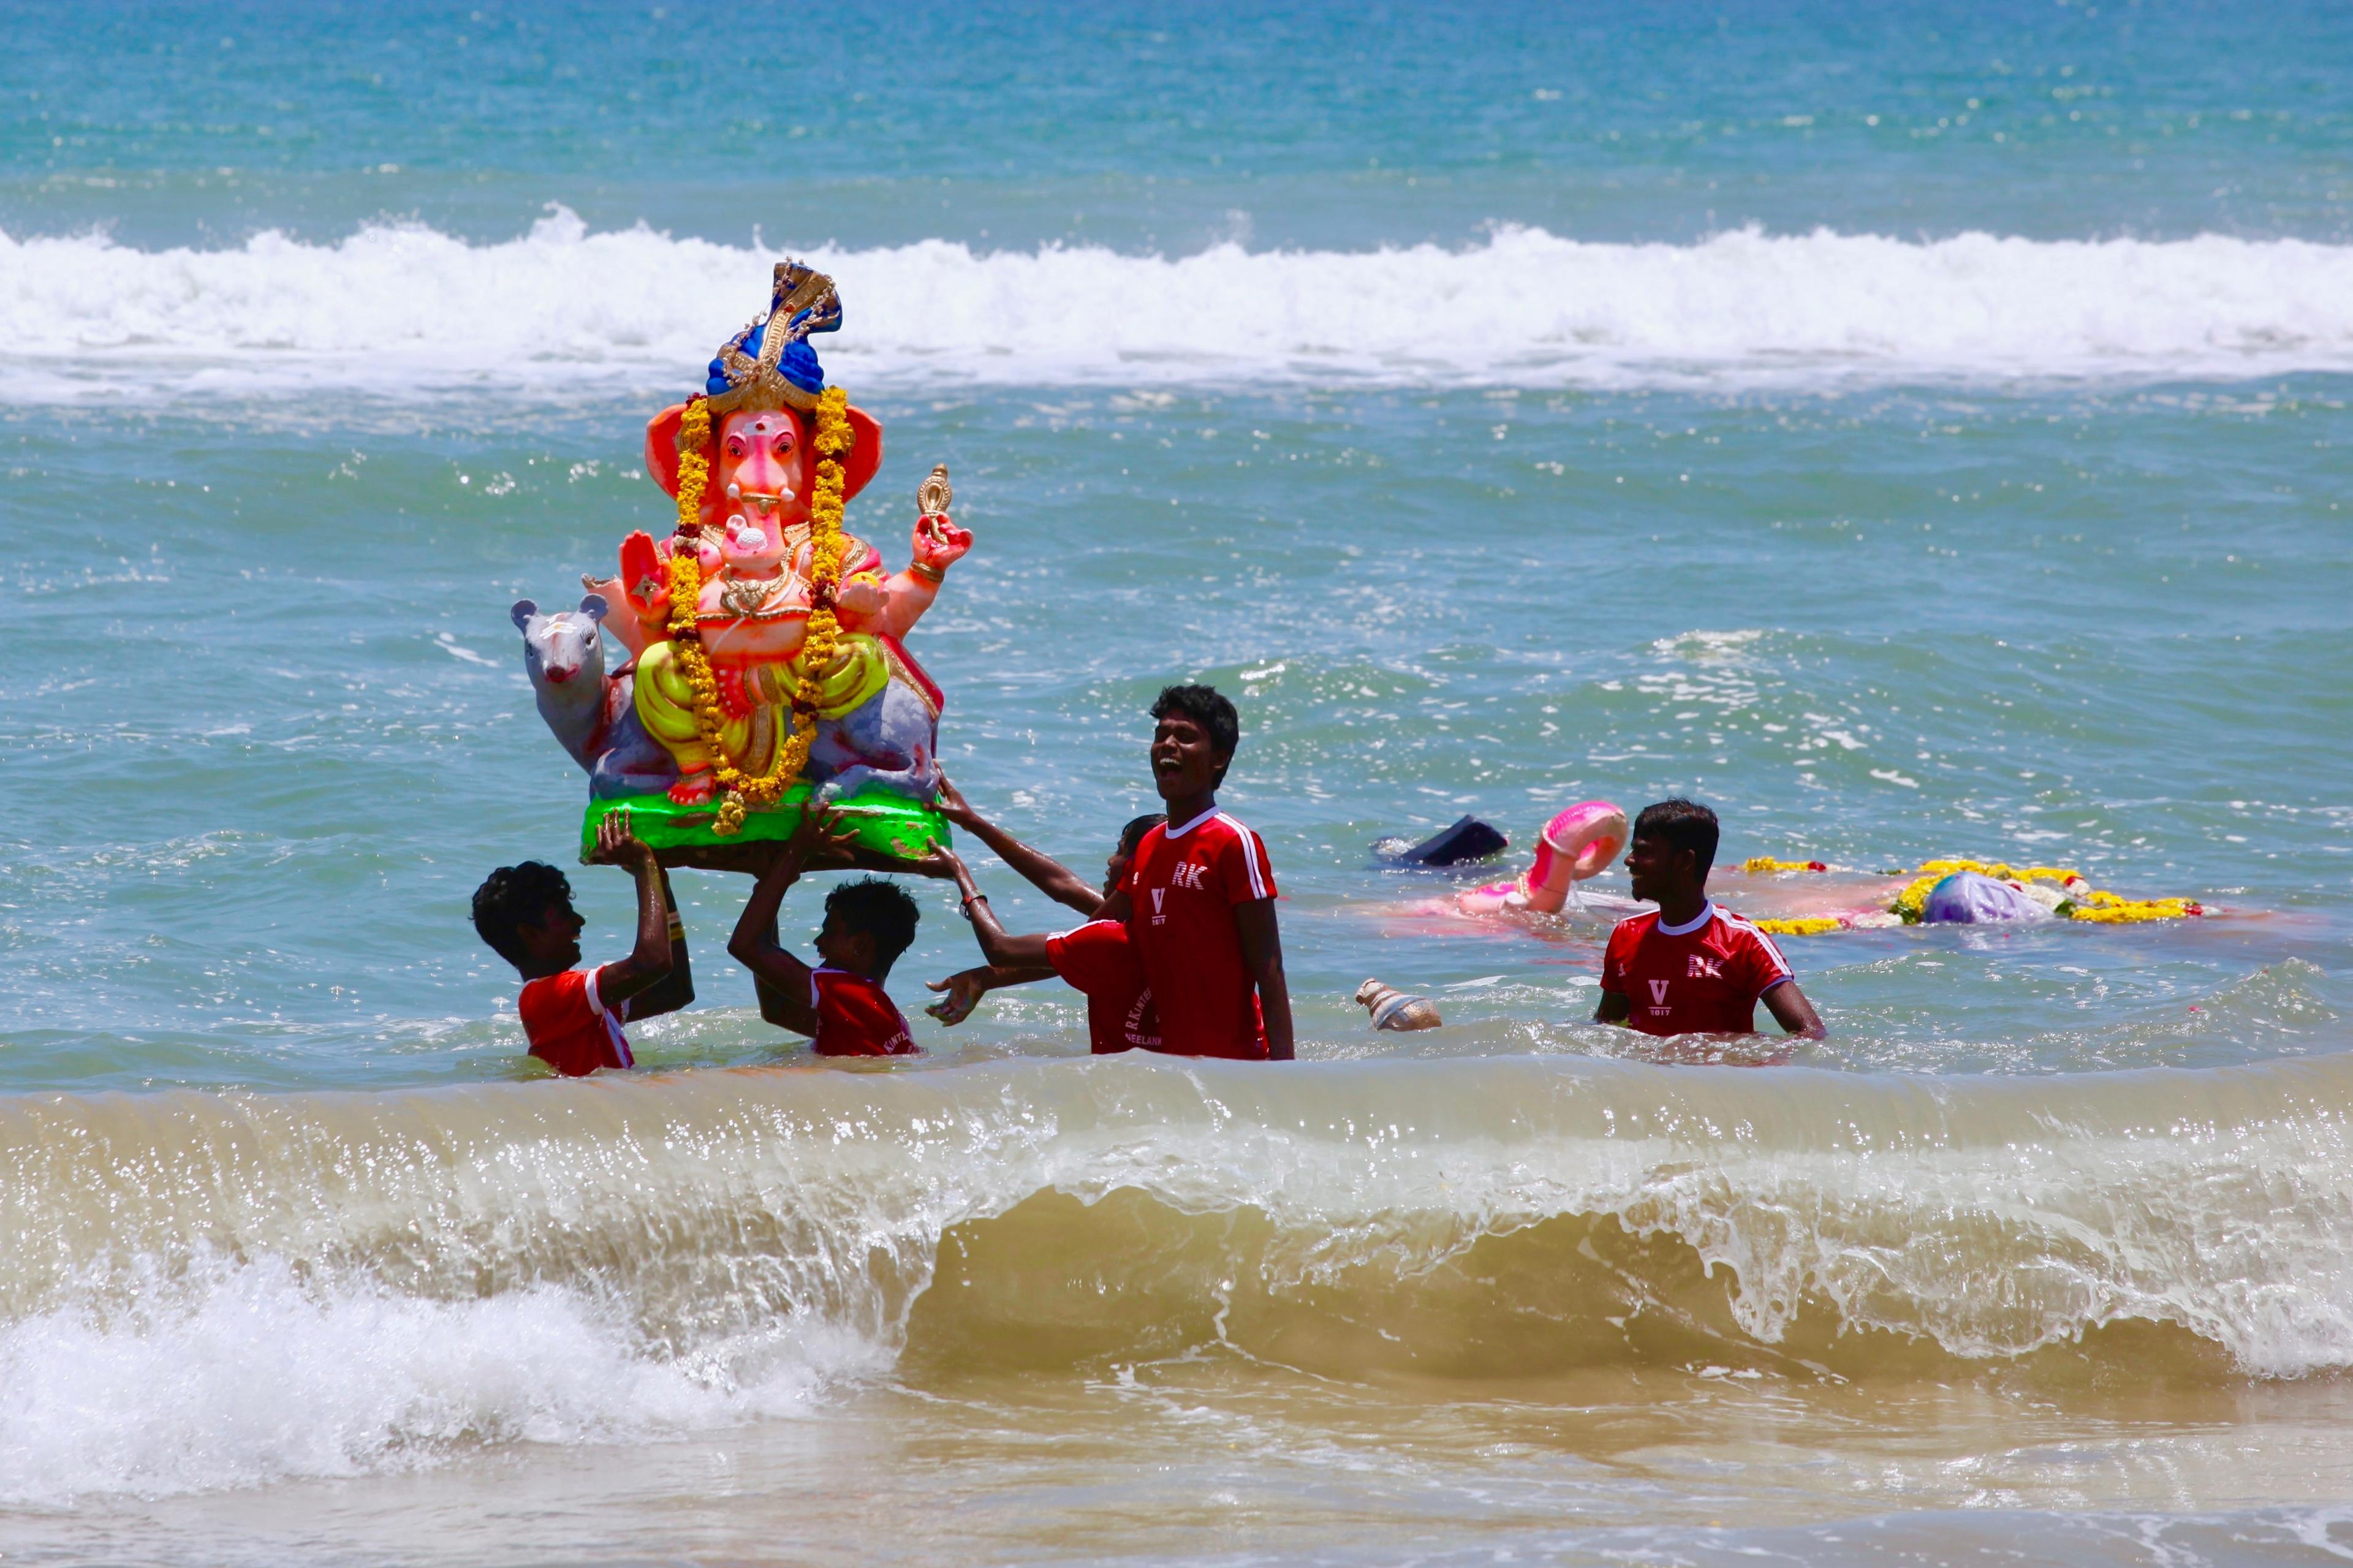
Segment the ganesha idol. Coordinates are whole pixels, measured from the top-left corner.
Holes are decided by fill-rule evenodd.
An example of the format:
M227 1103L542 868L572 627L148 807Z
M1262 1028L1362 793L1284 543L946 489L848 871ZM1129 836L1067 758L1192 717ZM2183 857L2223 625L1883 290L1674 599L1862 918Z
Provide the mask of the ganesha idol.
M973 540L946 515L952 497L944 465L921 485L910 560L902 570L886 573L880 550L844 531L843 506L872 479L883 457L881 425L826 383L809 336L839 328L842 312L832 280L796 262L778 264L769 311L730 340L711 363L704 395L664 410L649 424L644 455L649 474L677 503L677 524L664 539L635 531L621 542L617 576L582 579L591 592L579 616L540 616L515 606L543 715L591 773L593 799L583 842L605 813L627 805L638 833L673 863L737 864L698 850L787 836L814 793L839 807L861 848L881 859L915 858L947 835L936 813L936 736L943 695L903 643ZM598 623L629 652L629 662L602 683L611 746L629 748L630 767L583 753L552 711L534 637L552 645L567 619ZM647 767L648 751L669 765Z

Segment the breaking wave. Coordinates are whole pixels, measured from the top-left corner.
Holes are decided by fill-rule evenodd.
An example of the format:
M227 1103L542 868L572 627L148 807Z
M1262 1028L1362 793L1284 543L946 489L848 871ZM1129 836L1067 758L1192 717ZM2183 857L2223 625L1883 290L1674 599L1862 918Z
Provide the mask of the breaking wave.
M1780 237L1746 228L1689 245L1588 243L1528 227L1500 227L1482 245L1250 253L1231 243L1178 258L1077 246L985 253L940 238L896 247L808 253L843 282L849 321L823 347L829 371L849 384L905 391L965 384L1356 384L1551 386L1811 384L1926 380L2222 377L2353 368L2353 246L2209 235L2178 240L2042 241L1973 233L1927 242L1825 231ZM419 225L372 225L332 245L263 232L237 248L137 250L99 236L0 239L0 397L21 403L68 402L85 395L230 394L317 387L422 397L466 390L677 389L756 306L771 253L637 228L596 233L557 206L522 238L476 245Z
M611 1441L793 1414L845 1384L1005 1368L1108 1366L1227 1346L1324 1375L1522 1379L1609 1365L1856 1381L1928 1374L2293 1379L2353 1365L2353 1058L2025 1079L1668 1068L1573 1058L1250 1066L1112 1058L864 1073L794 1068L384 1093L52 1095L0 1100L0 1499L42 1504L90 1491L172 1491L417 1465L481 1443Z

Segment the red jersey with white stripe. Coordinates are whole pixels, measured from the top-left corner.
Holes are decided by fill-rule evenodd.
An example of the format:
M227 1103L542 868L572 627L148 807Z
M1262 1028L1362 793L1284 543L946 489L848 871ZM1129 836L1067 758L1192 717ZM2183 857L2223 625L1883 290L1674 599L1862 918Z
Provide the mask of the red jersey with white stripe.
M1113 1054L1134 1048L1161 1049L1161 1026L1152 993L1124 923L1097 920L1047 940L1047 958L1060 977L1087 996L1091 1050L1095 1054Z
M1135 854L1126 886L1131 900L1128 931L1160 1015L1163 1051L1182 1055L1266 1059L1268 1048L1255 984L1244 964L1234 907L1278 896L1270 862L1260 837L1232 817L1214 808L1185 825L1157 825L1145 835Z
M1627 996L1631 1008L1626 1023L1650 1036L1699 1033L1753 1033L1756 1004L1767 991L1793 976L1773 941L1746 920L1709 902L1691 922L1679 928L1663 925L1657 910L1620 921L1609 940L1602 967L1601 990Z
M598 995L598 983L606 970L592 971L573 970L527 982L518 999L518 1010L529 1041L529 1054L546 1062L562 1076L584 1076L603 1068L629 1068L635 1060L615 1014L626 1017L627 1003L607 1009Z
M905 1020L878 981L827 965L811 971L811 997L818 1021L812 1046L818 1054L828 1056L882 1056L916 1053L917 1049Z

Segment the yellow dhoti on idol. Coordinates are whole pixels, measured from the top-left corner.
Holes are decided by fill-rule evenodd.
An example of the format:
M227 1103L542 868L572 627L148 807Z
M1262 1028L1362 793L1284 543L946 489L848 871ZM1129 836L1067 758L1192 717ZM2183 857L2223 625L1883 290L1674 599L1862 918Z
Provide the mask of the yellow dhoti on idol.
M641 724L675 756L682 773L712 770L723 762L746 773L765 773L774 765L780 744L791 732L791 704L807 672L801 654L784 663L756 666L744 674L744 693L751 700L746 713L727 718L719 731L725 756L715 755L702 735L695 715L695 693L673 640L649 644L638 661L633 701ZM880 693L891 679L888 657L877 638L865 634L839 634L834 655L814 682L814 720L839 720Z

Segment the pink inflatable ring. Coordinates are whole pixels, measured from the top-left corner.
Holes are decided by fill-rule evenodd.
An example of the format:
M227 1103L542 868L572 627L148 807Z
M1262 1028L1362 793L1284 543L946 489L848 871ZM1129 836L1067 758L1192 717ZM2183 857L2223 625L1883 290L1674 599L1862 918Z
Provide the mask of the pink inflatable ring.
M1629 820L1621 808L1605 801L1589 801L1564 809L1549 821L1540 835L1533 866L1517 880L1492 884L1457 895L1457 904L1465 914L1486 915L1518 910L1554 913L1562 909L1573 883L1590 879L1608 868L1624 848L1630 835Z

